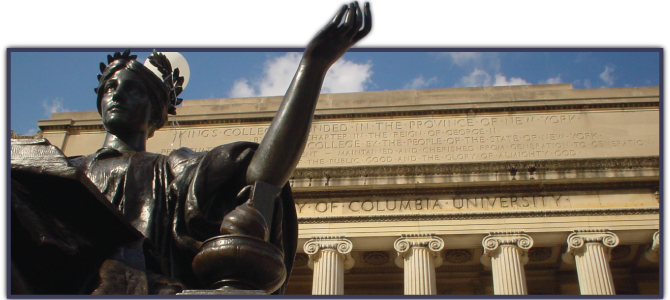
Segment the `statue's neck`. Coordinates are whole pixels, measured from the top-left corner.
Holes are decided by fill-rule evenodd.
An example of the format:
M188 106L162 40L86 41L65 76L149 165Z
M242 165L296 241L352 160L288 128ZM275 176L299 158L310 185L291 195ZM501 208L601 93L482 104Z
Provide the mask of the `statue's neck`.
M110 148L123 152L133 151L136 152L146 151L146 145L147 135L143 133L129 133L122 135L117 135L107 132L104 143L103 142L103 147Z

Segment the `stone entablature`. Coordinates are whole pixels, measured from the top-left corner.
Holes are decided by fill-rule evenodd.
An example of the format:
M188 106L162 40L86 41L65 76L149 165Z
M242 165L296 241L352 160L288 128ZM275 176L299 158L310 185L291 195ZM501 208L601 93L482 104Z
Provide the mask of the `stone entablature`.
M645 88L582 90L571 90L569 85L546 85L540 86L377 92L323 95L299 168L316 168L366 165L370 166L509 161L522 160L580 159L601 157L602 151L608 151L608 157L658 156L658 88ZM274 97L261 98L196 100L187 101L178 110L177 119L181 127L175 130L170 125L157 132L147 145L149 151L166 154L182 145L201 152L221 144L243 140L259 142L271 119ZM67 155L87 154L96 151L105 136L96 112L54 113L53 119L40 121L39 125L52 143L62 148Z

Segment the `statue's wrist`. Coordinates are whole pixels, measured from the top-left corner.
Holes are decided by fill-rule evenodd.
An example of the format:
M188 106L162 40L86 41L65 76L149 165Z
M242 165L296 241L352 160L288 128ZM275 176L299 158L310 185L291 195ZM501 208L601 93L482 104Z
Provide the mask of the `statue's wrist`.
M305 57L304 56L300 63L300 68L304 70L309 70L314 72L321 73L325 74L331 66L333 64L321 59L313 59Z

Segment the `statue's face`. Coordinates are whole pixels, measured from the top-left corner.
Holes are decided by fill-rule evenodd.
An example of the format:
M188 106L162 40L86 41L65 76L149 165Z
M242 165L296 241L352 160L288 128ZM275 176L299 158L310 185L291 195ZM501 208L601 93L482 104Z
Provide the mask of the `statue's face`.
M149 129L149 124L151 113L151 100L147 88L144 84L142 79L135 73L126 69L117 72L105 83L104 87L103 95L101 99L101 112L102 120L108 132L118 135L126 133L147 132Z

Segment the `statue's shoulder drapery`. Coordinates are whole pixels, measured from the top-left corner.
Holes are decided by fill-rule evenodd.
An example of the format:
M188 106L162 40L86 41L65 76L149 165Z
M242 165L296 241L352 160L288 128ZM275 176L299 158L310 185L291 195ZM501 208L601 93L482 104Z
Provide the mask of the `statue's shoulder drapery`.
M237 195L244 187L246 170L256 148L256 143L240 142L218 146L207 152L194 152L186 148L175 150L168 156L145 152L122 152L104 148L91 155L66 158L45 140L31 144L12 145L12 207L11 211L12 241L12 293L99 294L155 294L179 292L184 288L201 288L192 273L191 262L203 240L219 234L220 219L247 199ZM276 206L275 219L270 242L283 251L288 271L292 265L297 241L296 218L290 188L286 185ZM43 164L51 158L54 164ZM31 155L40 159L31 161Z

